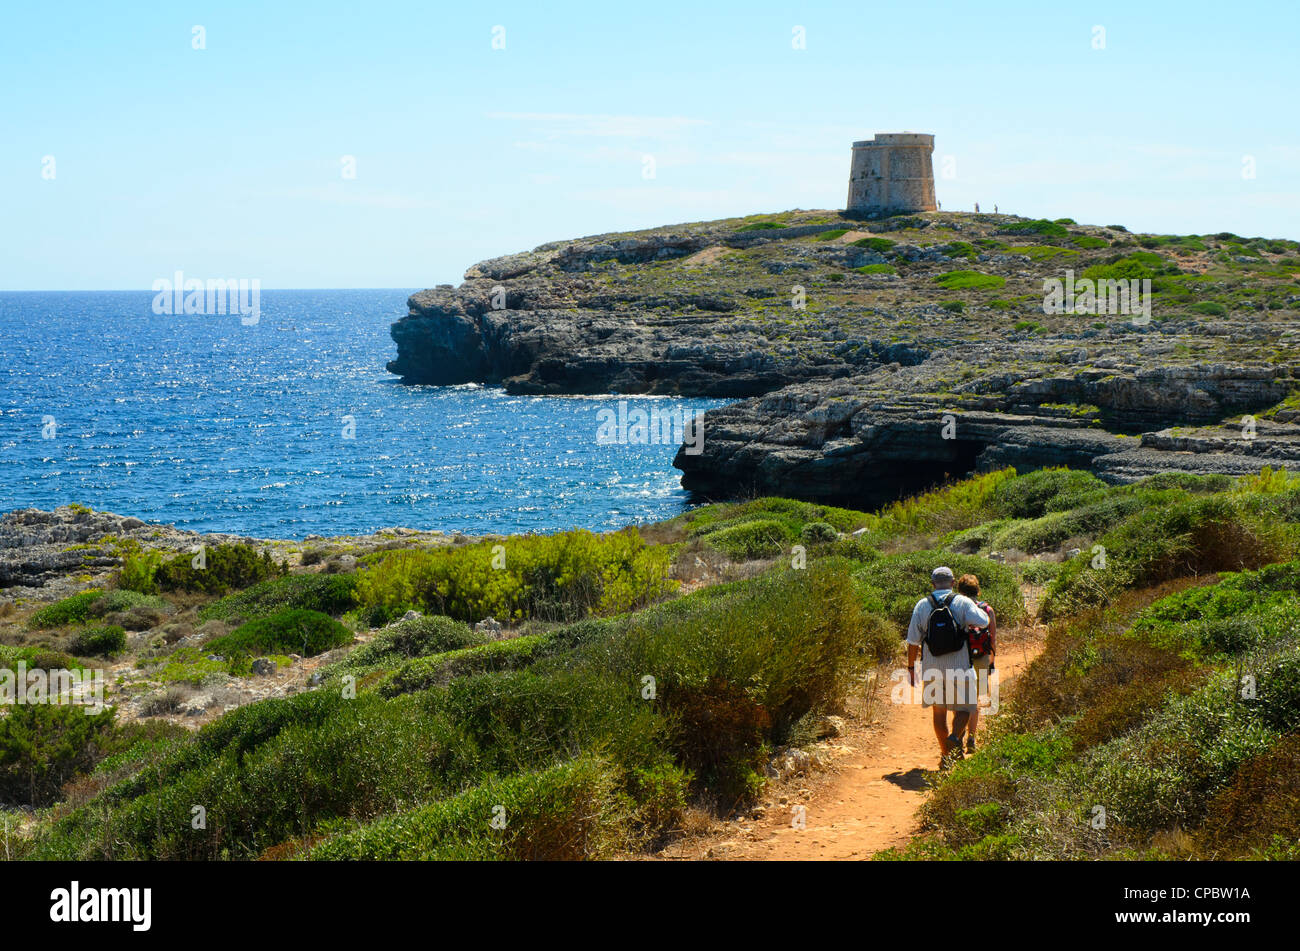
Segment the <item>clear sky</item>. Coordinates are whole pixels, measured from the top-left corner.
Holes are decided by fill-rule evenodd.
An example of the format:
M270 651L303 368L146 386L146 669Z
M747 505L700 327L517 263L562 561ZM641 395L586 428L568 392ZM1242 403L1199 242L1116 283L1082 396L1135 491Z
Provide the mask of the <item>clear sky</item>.
M5 3L0 8L0 289L146 289L160 276L258 278L264 287L415 287L457 282L473 261L580 235L795 208L843 207L852 141L880 131L934 132L938 197L945 209L990 209L1162 232L1218 232L1300 238L1300 2L1288 0L1235 4L1197 0L768 3L356 2Z

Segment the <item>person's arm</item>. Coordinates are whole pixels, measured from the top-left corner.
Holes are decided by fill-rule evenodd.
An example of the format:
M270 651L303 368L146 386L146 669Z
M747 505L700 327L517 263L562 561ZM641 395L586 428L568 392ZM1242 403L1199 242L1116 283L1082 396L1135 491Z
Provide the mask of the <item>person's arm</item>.
M923 599L915 606L910 620L907 634L908 652L908 673L909 685L915 686L915 667L923 637L922 626L922 612L927 602Z
M988 626L989 622L989 617L972 599L960 594L961 621L966 627L981 628Z
M991 670L995 666L995 661L997 644L996 637L996 626L997 628L996 613L990 604L987 612L989 619L990 645L989 656Z

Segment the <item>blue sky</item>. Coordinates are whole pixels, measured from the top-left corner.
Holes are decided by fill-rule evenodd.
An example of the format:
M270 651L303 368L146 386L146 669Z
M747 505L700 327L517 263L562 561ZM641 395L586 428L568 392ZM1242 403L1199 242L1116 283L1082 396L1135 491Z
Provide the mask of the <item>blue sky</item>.
M1217 232L1300 238L1300 124L1297 120L1299 5L1290 0L1234 5L1207 2L767 3L259 3L4 4L0 29L0 289L146 289L160 276L257 278L264 287L414 287L457 282L473 261L579 235L794 208L838 208L845 200L850 143L878 131L932 131L939 199L945 209L981 208L1165 232ZM355 178L344 178L343 156L355 157ZM504 49L493 49L493 27L504 27ZM794 28L803 27L807 48L793 48ZM204 27L204 49L193 49L195 25Z

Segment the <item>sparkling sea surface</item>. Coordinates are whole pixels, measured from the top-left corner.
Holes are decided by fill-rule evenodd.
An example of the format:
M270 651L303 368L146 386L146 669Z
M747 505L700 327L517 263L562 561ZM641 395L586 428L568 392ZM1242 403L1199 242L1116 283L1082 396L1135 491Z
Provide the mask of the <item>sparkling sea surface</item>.
M405 312L410 289L262 291L260 320L249 327L236 315L155 315L152 292L0 292L0 512L27 507L50 508L71 502L195 530L277 538L364 533L391 526L483 533L613 528L673 516L689 504L671 462L678 444L597 444L598 410L616 408L621 397L512 397L499 388L405 386L383 368L395 354L388 327ZM723 401L629 397L630 406L696 412Z

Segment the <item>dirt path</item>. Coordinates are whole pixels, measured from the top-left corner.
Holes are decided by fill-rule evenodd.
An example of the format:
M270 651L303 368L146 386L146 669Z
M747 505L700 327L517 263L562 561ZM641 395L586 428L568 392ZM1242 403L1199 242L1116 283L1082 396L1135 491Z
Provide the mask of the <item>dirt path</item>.
M868 859L877 851L906 843L916 831L916 812L926 796L928 781L938 767L939 751L929 712L916 705L890 703L891 681L880 677L859 702L843 734L825 746L837 762L825 772L780 783L750 817L719 823L699 838L684 840L663 853L662 858L746 860L807 860ZM1000 702L1004 702L1013 690L1017 676L1043 649L1044 630L1033 622L999 633ZM1036 615L1038 590L1025 591L1027 606ZM794 826L802 808L803 828Z

